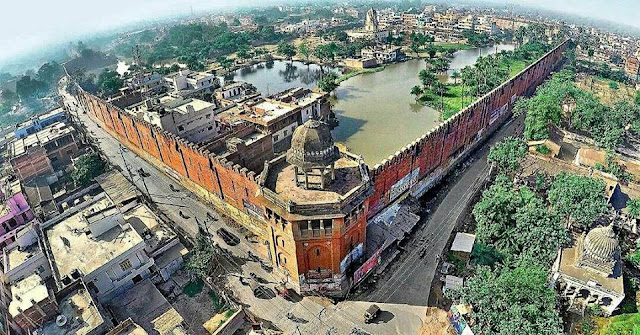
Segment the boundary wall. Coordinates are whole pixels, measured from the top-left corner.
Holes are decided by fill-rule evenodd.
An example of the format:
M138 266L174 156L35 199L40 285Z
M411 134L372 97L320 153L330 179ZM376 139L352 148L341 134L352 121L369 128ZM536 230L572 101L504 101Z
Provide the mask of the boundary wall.
M396 200L409 193L415 196L423 195L490 135L511 117L514 104L519 97L532 95L537 87L555 70L563 63L565 51L569 43L568 39L516 75L453 116L372 168L370 173L374 186L374 193L370 199L370 218Z
M564 60L563 54L569 42L565 41L512 78L438 126L370 169L374 191L370 199L369 218L402 196L410 193L417 196L424 194L453 167L511 116L511 111L517 98L533 94L535 90ZM96 121L110 134L126 147L164 171L201 198L209 202L219 211L227 215L255 233L268 239L268 235L263 206L258 200L260 189L255 172L211 153L202 146L188 141L148 123L93 95L80 91L79 100L92 119Z

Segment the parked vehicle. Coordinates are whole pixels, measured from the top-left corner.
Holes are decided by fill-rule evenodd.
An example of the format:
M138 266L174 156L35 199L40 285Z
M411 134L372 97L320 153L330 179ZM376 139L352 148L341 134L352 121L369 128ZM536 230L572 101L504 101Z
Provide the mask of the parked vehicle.
M366 323L370 323L376 318L380 311L380 309L377 305L373 304L367 308L367 309L364 314L364 322Z

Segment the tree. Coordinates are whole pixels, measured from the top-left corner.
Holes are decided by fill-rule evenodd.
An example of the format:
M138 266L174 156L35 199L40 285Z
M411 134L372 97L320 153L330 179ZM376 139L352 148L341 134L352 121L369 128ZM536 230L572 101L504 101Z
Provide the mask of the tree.
M106 163L96 152L92 152L84 155L77 159L74 163L73 171L71 176L75 184L79 186L86 186L90 184L95 178L106 171Z
M457 85L457 81L460 77L460 73L456 70L455 69L451 75L451 78L454 79L454 85Z
M212 243L207 238L204 234L199 233L196 237L195 245L192 251L189 255L186 262L185 267L189 273L200 279L205 279L211 271L211 266L212 268L215 253L215 249Z
M581 228L586 229L599 217L604 213L607 208L607 204L605 198L605 183L601 180L585 176L576 175L567 173L560 173L554 180L548 193L548 200L552 207L569 222L576 224Z
M475 275L466 281L463 287L448 291L447 295L455 300L473 305L473 309L470 316L475 322L471 329L477 334L531 334L558 335L562 334L561 319L556 308L556 294L553 288L547 286L547 270L541 267L529 264L523 261L514 268L504 268L494 272L489 267L479 266Z
M48 90L48 86L45 82L33 79L29 76L22 76L16 83L16 92L19 97L24 100L29 99L35 97L39 97L45 94Z
M640 218L640 199L631 199L627 201L626 207L629 215L632 217L637 219Z
M221 56L216 59L216 61L227 71L229 71L231 68L233 64L233 61L227 57L225 56Z
M292 61L293 56L295 56L297 52L295 47L293 44L289 43L283 41L278 44L277 49L278 54L282 55L283 56Z
M507 137L491 148L488 158L488 161L495 164L498 168L500 172L509 174L517 171L520 169L521 163L527 153L527 145L522 139L513 137Z
M243 45L239 46L236 54L238 58L243 59L241 60L246 60L251 58L251 54L249 53L249 49L247 45Z
M415 100L417 101L419 97L422 93L422 89L418 85L414 85L411 90L411 94L415 96Z
M323 63L329 62L333 63L334 62L336 53L338 48L336 44L332 42L333 43L324 44L317 46L314 51L314 55Z
M304 42L302 42L298 47L298 53L304 56L307 64L308 62L309 64L309 59L310 53L308 45Z
M54 61L48 62L44 64L38 69L37 74L38 79L47 83L50 85L55 83L62 77L63 73L63 69L61 65Z
M481 200L476 203L472 211L477 225L477 233L478 240L490 245L510 233L515 233L511 230L514 225L517 209L521 204L521 199L519 195L513 191L514 186L507 176L499 175L494 183L488 189L483 192Z
M96 84L98 87L99 91L102 96L108 96L113 94L117 92L123 85L123 81L119 75L116 71L104 69L98 77Z
M329 72L323 76L318 80L318 87L322 90L329 93L333 92L338 86L336 82L338 78L338 75L334 72L330 71L332 72Z

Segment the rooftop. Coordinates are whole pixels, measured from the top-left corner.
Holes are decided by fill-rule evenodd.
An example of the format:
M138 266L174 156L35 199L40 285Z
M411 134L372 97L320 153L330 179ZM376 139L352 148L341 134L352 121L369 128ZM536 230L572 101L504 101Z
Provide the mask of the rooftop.
M141 282L123 294L115 298L108 303L115 315L115 318L119 321L125 321L129 319L142 327L147 333L154 334L171 334L178 335L187 333L182 326L184 319L180 315L171 305L150 280L147 279Z
M53 261L61 278L65 277L76 269L85 275L89 274L143 241L140 235L128 225L124 227L116 226L98 236L93 236L89 230L88 224L84 216L96 212L102 211L109 208L113 203L107 198L103 198L86 209L48 228L45 233L54 259Z
M95 180L116 205L125 203L133 199L137 198L136 187L126 179L122 173L116 170L112 170L95 178Z
M358 161L344 156L338 159L335 163L335 180L330 183L325 190L306 189L295 185L295 171L294 166L286 162L283 155L282 156L271 161L275 164L269 166L268 174L266 180L265 186L276 193L286 201L289 200L299 203L318 203L339 202L348 193L359 186L362 181L362 178Z
M172 240L177 238L176 234L160 221L158 217L146 206L148 205L141 204L124 213L124 218L144 239L146 244L154 251L164 246Z
M27 247L22 247L16 246L11 249L5 248L5 255L4 272L6 273L18 267L22 264L27 260L35 255L43 253L37 242Z
M160 101L168 110L171 110L182 114L186 114L191 113L186 106L192 106L196 112L215 106L211 103L202 100L191 98L187 99L177 98L177 99L169 96L166 96L160 99Z
M5 202L0 204L0 223L4 222L24 212L30 208L30 207L22 193L17 193L10 197Z
M20 314L19 309L25 311L33 306L32 301L38 303L48 298L49 294L48 290L44 283L43 279L39 275L34 273L28 277L14 283L11 287L11 294L12 300L9 306L9 312L14 317Z
M451 251L460 251L468 253L471 253L473 248L476 236L474 234L464 233L457 233L451 247Z
M35 119L36 120L45 120L52 117L64 112L64 108L60 107L58 107L42 114L31 117L30 119L16 125L16 128L21 128L32 125Z
M64 335L69 334L80 335L91 334L99 327L103 326L105 321L92 298L83 286L69 293L65 297L58 301L60 315L66 316L66 324L63 326L58 326L55 319L44 324L41 329L43 334L50 335Z
M73 128L62 122L57 122L36 133L27 136L21 139L17 139L9 145L9 150L12 157L18 156L26 152L29 148L44 145L63 136L73 132Z
M605 277L596 272L587 270L576 266L577 248L575 245L574 247L563 249L560 256L560 261L558 271L562 274L578 280L584 283L593 283L592 286L599 287L618 294L624 294L623 279L622 275L618 275L617 277ZM616 273L620 273L620 261L618 261L616 267L619 268L615 270Z

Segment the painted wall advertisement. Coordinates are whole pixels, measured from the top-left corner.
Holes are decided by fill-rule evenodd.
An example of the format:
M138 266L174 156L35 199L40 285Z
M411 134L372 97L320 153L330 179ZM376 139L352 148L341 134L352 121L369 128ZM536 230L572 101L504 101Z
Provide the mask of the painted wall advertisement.
M505 113L508 107L508 104L506 104L502 106L498 108L497 108L491 112L490 117L490 122L488 123L492 124L502 115Z
M398 181L390 188L390 197L389 202L394 200L412 187L418 181L420 169L418 167Z
M379 264L380 260L380 256L383 248L379 248L366 262L362 264L362 266L355 271L354 276L354 284L358 283L364 277Z
M362 257L363 253L363 245L362 243L358 245L341 261L340 266L341 273L345 273L347 268L349 267L354 260L358 260Z

